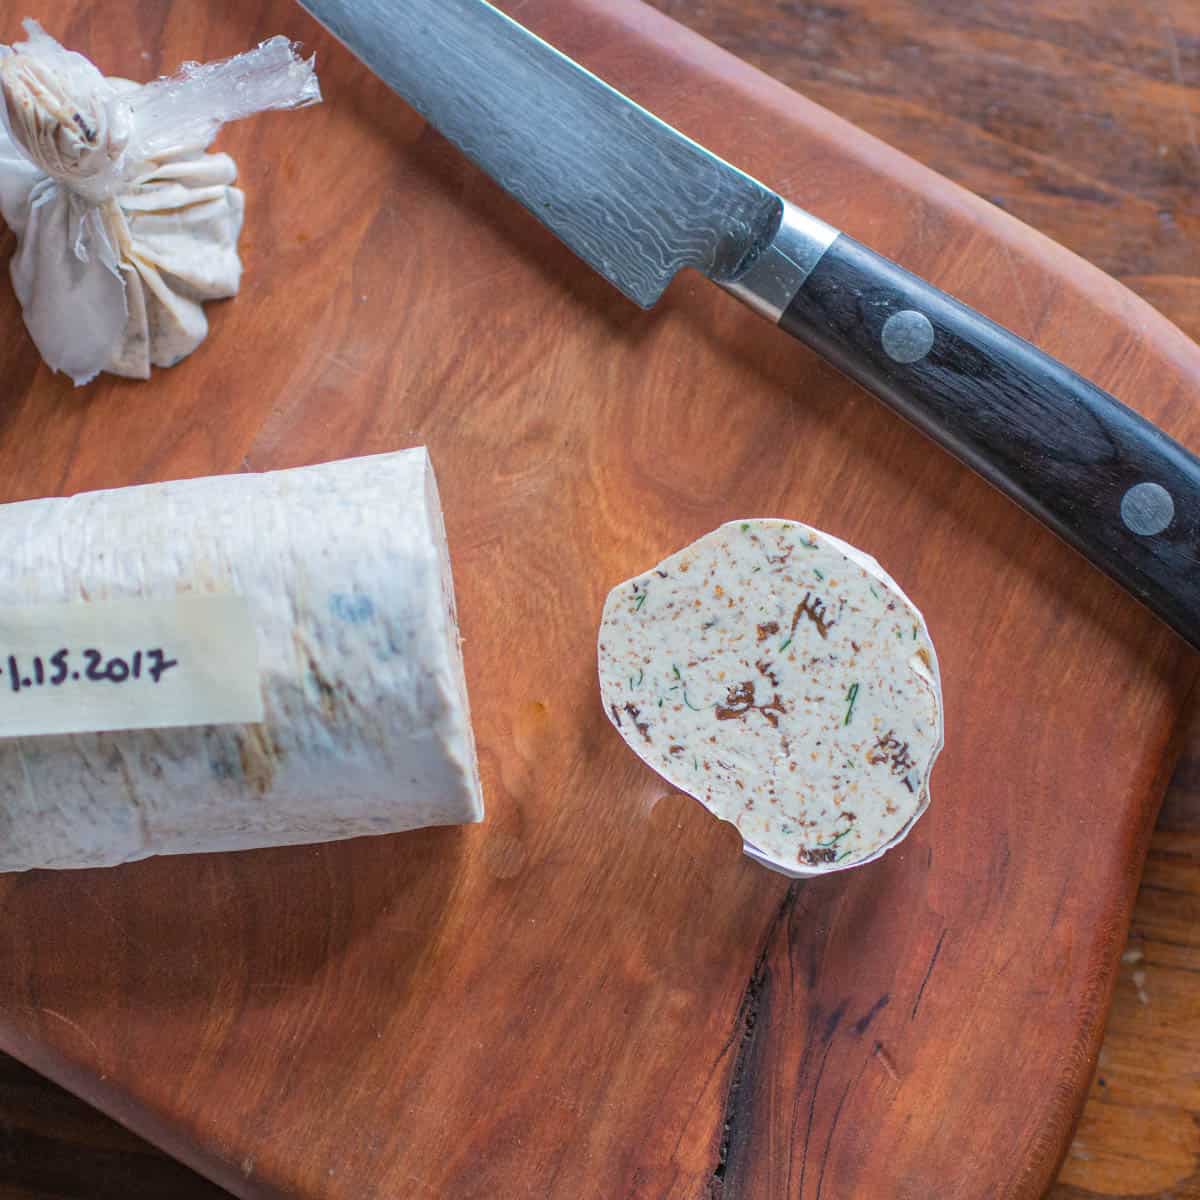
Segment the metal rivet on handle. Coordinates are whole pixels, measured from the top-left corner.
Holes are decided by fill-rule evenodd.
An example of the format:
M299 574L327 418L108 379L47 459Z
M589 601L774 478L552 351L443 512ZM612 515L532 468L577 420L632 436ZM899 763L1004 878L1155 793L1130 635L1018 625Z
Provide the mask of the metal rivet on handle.
M1143 482L1130 487L1121 498L1121 516L1127 527L1134 533L1147 536L1160 533L1168 527L1173 519L1175 510L1173 498L1166 488L1155 482Z
M889 317L882 327L881 337L883 349L893 361L906 364L915 362L925 357L933 346L935 334L932 324L925 315L915 310L902 310Z

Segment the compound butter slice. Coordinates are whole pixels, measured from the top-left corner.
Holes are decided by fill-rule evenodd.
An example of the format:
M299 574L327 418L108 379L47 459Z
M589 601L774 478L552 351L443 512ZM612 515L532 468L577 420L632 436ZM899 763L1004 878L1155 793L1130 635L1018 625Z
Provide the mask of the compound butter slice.
M625 741L657 772L739 830L747 854L766 865L794 876L825 873L870 862L903 838L929 803L929 777L943 742L943 708L937 660L923 616L873 558L838 539L790 520L754 519L727 523L659 564L656 568L613 589L606 600L599 637L599 675L605 710Z

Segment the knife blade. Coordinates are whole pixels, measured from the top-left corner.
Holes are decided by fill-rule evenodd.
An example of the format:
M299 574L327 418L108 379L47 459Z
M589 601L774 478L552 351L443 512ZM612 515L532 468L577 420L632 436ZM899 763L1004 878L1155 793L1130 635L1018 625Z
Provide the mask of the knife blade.
M417 111L599 273L644 308L654 304L680 269L694 268L831 362L1018 503L1151 609L1194 647L1200 646L1200 459L1140 415L1038 348L792 203L646 111L484 0L299 0L310 12Z

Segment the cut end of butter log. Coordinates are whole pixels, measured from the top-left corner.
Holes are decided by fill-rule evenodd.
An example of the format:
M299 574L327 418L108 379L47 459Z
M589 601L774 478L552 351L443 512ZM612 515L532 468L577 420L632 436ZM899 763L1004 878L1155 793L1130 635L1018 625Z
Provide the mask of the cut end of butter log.
M443 519L429 456L419 448L289 470L193 479L0 506L0 871L112 865L153 855L307 843L481 820L482 808Z
M867 863L902 841L929 803L929 778L943 743L943 706L936 654L922 615L875 559L839 539L794 521L755 518L726 524L608 594L598 646L601 693L607 715L630 747L668 781L738 828L747 856L790 876L822 874Z

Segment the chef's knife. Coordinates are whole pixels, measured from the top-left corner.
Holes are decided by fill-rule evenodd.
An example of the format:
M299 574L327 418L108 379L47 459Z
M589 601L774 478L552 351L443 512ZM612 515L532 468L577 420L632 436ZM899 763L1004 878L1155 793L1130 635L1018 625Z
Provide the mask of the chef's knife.
M1138 598L1194 646L1200 647L1200 461L1150 422L1034 346L796 206L665 124L483 0L300 0L307 9L430 122L596 270L643 308L655 303L680 268L698 270L833 363L1033 514Z

